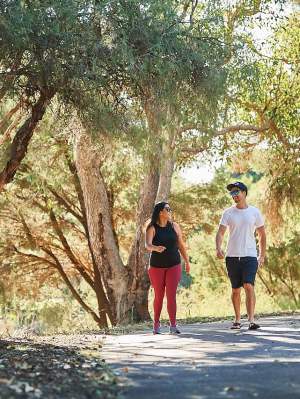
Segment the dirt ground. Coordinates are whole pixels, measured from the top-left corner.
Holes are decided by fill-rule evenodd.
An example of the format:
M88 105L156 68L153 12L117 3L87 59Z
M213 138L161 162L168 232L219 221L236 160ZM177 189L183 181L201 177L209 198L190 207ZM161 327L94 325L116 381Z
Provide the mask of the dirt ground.
M113 399L117 396L118 390L116 382L116 378L106 365L105 361L102 356L103 336L95 335L77 335L71 336L60 335L52 337L12 338L0 340L0 399L26 398L73 399L98 398Z

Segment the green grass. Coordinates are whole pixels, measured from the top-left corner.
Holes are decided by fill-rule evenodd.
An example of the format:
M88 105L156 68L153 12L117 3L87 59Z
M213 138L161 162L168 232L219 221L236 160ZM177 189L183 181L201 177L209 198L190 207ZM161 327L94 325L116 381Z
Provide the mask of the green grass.
M204 285L193 285L189 288L181 288L178 293L177 298L177 319L209 318L213 317L216 318L232 317L234 314L231 299L231 289L229 284L223 283L218 289L213 290ZM256 296L257 300L256 305L256 313L265 314L282 311L282 308L277 304L275 299L269 296L265 291L259 281L256 286ZM243 289L241 294L242 298L242 313L246 313L245 302L245 295ZM167 320L168 316L166 309L166 299L165 301L162 313L162 318ZM151 288L150 293L150 301L149 305L151 316L153 312L151 304L153 300L153 291Z
M152 322L148 322L115 327L105 330L99 330L89 315L80 308L76 301L69 298L65 301L62 296L58 302L46 300L39 302L39 310L34 317L34 323L39 327L35 331L31 323L32 317L26 317L28 311L32 315L32 307L30 302L22 304L22 314L14 310L0 321L0 337L30 335L85 334L93 333L112 334L124 334L152 329ZM177 296L177 316L178 324L224 320L231 319L234 315L230 297L231 293L230 285L227 281L212 285L212 279L201 279L197 278L195 283L188 288L179 288ZM257 300L256 309L256 315L270 315L291 314L295 310L289 302L283 305L277 302L277 298L273 298L267 294L260 282L257 280L256 293ZM165 299L161 318L164 325L168 325L168 318ZM149 308L151 316L153 316L153 288L149 294ZM245 296L242 289L242 313L246 316L245 301ZM90 297L91 305L97 306L93 302L94 298Z

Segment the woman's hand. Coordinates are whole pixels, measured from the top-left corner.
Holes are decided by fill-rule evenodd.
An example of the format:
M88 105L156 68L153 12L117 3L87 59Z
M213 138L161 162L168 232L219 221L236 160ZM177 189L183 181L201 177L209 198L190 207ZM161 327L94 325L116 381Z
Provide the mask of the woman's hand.
M185 262L185 268L186 274L189 274L190 272L190 263L189 262Z
M166 250L166 247L162 246L153 246L155 247L154 251L161 253Z

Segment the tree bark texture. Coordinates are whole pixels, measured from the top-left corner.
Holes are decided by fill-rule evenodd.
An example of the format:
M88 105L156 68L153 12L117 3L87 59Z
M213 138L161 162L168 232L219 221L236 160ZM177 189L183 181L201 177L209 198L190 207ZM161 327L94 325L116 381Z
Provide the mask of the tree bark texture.
M0 192L3 191L5 185L12 181L14 177L16 172L20 165L27 152L27 149L32 136L38 122L41 120L45 113L47 106L54 94L54 93L48 93L48 95L42 94L37 102L32 108L30 117L26 120L16 133L12 143L11 148L10 158L5 167L0 174Z
M147 221L151 216L157 195L160 176L160 169L162 152L161 139L161 131L157 119L159 112L157 108L157 104L150 101L145 104L144 108L152 138L152 150L149 151L149 155L146 164L145 176L141 187L140 196L136 217L136 235L130 253L128 261L128 268L131 272L131 287L130 291L132 296L132 317L133 321L151 320L148 305L148 298L150 283L148 275L149 259L149 254L145 248L145 227Z
M100 158L95 150L90 136L86 133L81 126L75 129L75 163L81 186L83 195L90 241L92 252L102 278L110 303L114 307L116 322L119 323L128 322L128 316L131 312L128 300L128 272L121 259L115 238L111 221L109 202L105 185L100 169Z
M175 150L176 130L172 128L172 124L169 125L171 130L164 132L166 133L166 137L162 145L162 155L160 165L160 173L159 184L155 203L156 202L164 201L168 201L170 195L172 178L174 170L175 164Z

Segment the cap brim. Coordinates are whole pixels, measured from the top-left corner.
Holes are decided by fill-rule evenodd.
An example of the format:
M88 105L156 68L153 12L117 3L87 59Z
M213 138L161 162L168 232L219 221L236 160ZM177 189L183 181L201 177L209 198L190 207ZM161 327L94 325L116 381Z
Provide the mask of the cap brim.
M227 184L227 190L229 191L233 189L231 188L238 187L237 185L233 184L229 184L228 186Z

